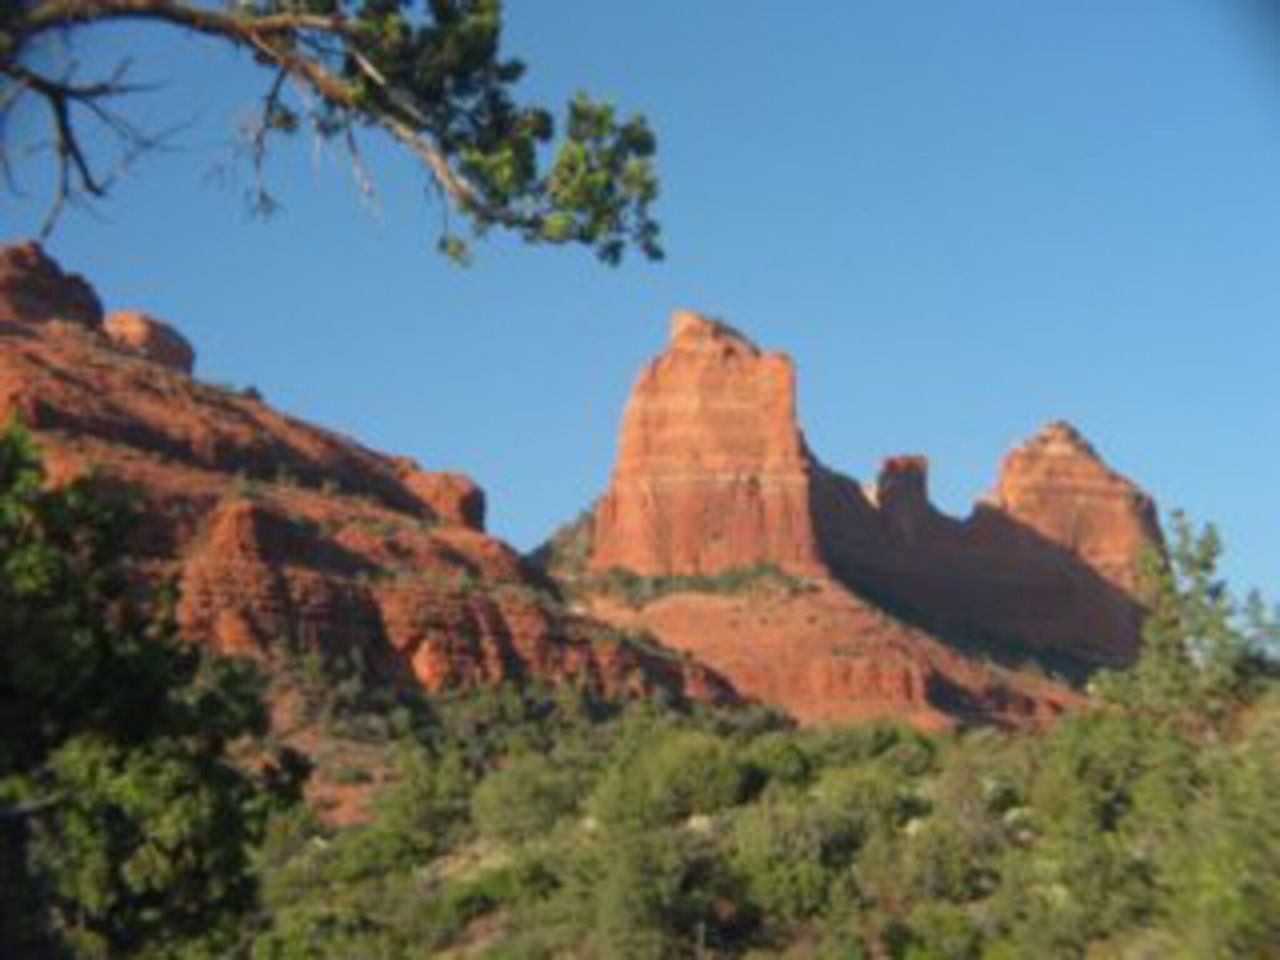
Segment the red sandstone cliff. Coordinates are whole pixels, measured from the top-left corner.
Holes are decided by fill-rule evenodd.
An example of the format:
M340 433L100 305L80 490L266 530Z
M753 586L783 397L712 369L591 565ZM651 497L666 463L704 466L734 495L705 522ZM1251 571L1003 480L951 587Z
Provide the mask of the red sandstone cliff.
M822 565L808 509L809 457L796 425L794 369L789 357L761 352L733 328L686 311L673 315L669 349L645 366L636 382L624 416L617 462L608 491L597 507L591 565L599 570L619 566L642 574L703 573L768 561L798 573L817 573Z
M891 457L870 490L826 467L808 451L796 420L794 367L784 355L761 352L741 334L716 321L683 311L673 318L671 345L641 372L624 414L618 459L608 490L595 508L588 566L597 571L619 566L646 575L710 574L768 563L794 574L832 580L938 637L1015 656L1038 655L1078 665L1125 662L1136 652L1142 609L1134 595L1140 552L1161 546L1151 498L1107 467L1075 430L1053 423L1007 457L994 495L962 520L945 516L928 502L926 459L917 456ZM964 712L945 703L987 704L973 710L998 715L997 696L959 654L898 620L876 621L860 597L848 595L821 611L804 609L816 601L798 598L785 631L722 610L708 598L673 599L638 615L597 600L597 614L654 629L663 640L709 661L743 689L806 716L853 716L874 702L896 702L899 712ZM896 698L880 694L891 663L907 664ZM863 675L837 649L856 649L875 669ZM808 622L827 622L823 630L806 629Z
M1001 667L959 651L875 607L831 581L815 580L790 588L765 583L733 594L675 593L636 607L606 593L587 597L585 607L594 616L626 628L648 630L668 646L684 651L730 679L738 693L781 708L804 724L896 719L924 729L940 729L960 723L990 724L1014 728L1040 727L1084 698L1069 688L1035 673Z
M536 588L516 552L483 532L484 498L476 484L461 475L424 471L410 459L390 457L271 409L254 394L205 385L189 376L195 356L178 332L142 314L116 314L104 324L101 303L83 280L67 275L34 244L0 249L0 418L16 410L36 432L55 483L92 467L141 496L144 522L133 546L139 570L152 578L176 578L181 586L179 619L185 635L223 650L256 655L283 643L327 650L357 649L384 678L418 683L431 690L506 680L571 678L609 692L666 690L709 699L731 699L732 690L711 672L680 657L664 657L621 640L604 626L567 613Z
M959 520L938 512L927 499L927 462L919 456L886 459L871 491L825 470L816 486L815 515L824 552L837 576L856 590L882 601L932 631L976 644L1028 649L1040 654L1085 664L1122 664L1137 655L1142 619L1138 573L1144 551L1162 549L1154 502L1135 485L1109 468L1072 427L1055 421L1010 453L1003 462L994 494L980 501L968 517Z

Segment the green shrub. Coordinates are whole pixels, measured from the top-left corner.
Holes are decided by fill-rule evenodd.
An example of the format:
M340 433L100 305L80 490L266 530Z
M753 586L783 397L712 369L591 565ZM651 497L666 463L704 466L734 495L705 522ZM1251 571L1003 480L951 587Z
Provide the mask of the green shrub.
M577 784L572 774L556 768L545 756L532 754L508 760L484 778L476 789L471 800L472 819L482 835L516 845L545 834L563 817L573 812L576 806Z
M675 731L648 745L642 752L617 764L606 773L592 799L592 809L605 826L632 826L675 822L696 814L710 814L740 802L745 796L749 782L749 769L737 759L731 744L713 735L698 731Z

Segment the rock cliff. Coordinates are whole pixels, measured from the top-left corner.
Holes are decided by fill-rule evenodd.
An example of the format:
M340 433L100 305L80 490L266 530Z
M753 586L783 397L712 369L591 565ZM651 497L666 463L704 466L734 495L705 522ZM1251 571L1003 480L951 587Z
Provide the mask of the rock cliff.
M105 319L104 330L109 340L124 351L131 352L151 361L189 374L194 371L195 353L189 342L171 326L143 312L134 310L113 311Z
M113 314L104 326L99 299L83 280L67 275L34 244L0 249L0 418L16 412L36 431L53 483L93 468L141 500L143 522L131 547L140 576L180 582L179 622L186 636L229 652L259 656L284 646L327 651L359 650L363 661L389 682L416 683L431 690L512 680L568 678L609 693L653 691L729 701L733 690L713 673L686 659L636 646L601 624L570 614L534 581L516 552L483 532L484 493L464 475L424 471L412 460L384 455L269 408L255 393L203 384L189 375L194 354L178 332L141 313Z
M871 492L827 471L819 484L814 513L825 556L841 581L936 633L975 645L1026 649L1059 663L1116 665L1130 661L1137 654L1142 618L1139 571L1143 551L1163 549L1154 502L1131 482L1111 470L1072 426L1054 421L1005 457L994 492L977 503L969 516L960 520L940 513L927 499L927 461L919 457L887 459Z
M621 567L646 575L710 572L767 561L798 573L817 573L822 565L808 505L810 459L795 421L795 372L791 360L782 354L763 353L729 326L684 310L673 315L669 349L644 367L634 387L624 415L618 457L609 489L597 507L591 565L598 569Z
M1023 678L983 678L961 649L1018 663L1032 657L1059 669L1076 671L1129 661L1137 651L1142 612L1137 593L1140 554L1162 546L1154 504L1140 489L1108 467L1082 437L1066 423L1053 422L1006 457L994 492L962 519L941 514L928 500L928 460L916 455L888 457L874 483L864 486L824 465L807 448L796 417L794 366L785 355L761 351L737 330L688 311L674 316L669 347L643 368L625 409L617 462L608 489L594 509L586 567L597 572L619 567L652 577L711 575L767 564L820 583L822 600L801 596L788 601L785 628L719 599L675 597L630 613L598 598L593 609L604 617L654 630L664 641L706 659L745 692L774 702L803 717L819 718L888 710L915 716L981 714L994 718L1052 712L1066 700ZM893 616L873 616L873 606Z
M1070 425L1054 422L1006 457L994 492L963 521L943 515L928 502L928 460L919 456L890 457L869 489L823 465L806 447L796 416L794 367L785 355L763 352L727 325L683 310L673 317L670 347L644 368L632 392L623 420L618 458L608 490L597 504L589 563L595 569L621 567L646 575L704 574L768 563L796 574L827 574L942 633L962 633L974 640L1025 646L1091 662L1123 662L1136 651L1141 609L1135 597L1140 554L1161 544L1154 505L1147 495L1108 466Z

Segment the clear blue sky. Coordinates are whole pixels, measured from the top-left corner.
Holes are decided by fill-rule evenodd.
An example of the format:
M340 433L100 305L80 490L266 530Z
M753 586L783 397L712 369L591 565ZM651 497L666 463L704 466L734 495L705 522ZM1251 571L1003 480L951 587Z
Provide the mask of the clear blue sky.
M454 269L431 252L437 217L411 161L371 138L364 145L381 194L376 213L363 207L339 157L318 158L304 141L279 151L270 172L287 209L266 226L245 220L239 185L209 173L230 158L231 133L265 80L249 63L182 36L124 28L83 36L95 56L136 55L139 75L167 80L171 91L147 107L155 124L190 117L180 151L146 159L97 220L70 217L49 245L66 266L92 277L109 306L141 305L179 325L197 345L204 378L258 386L273 403L385 449L474 475L489 492L492 530L526 548L591 502L606 484L625 395L640 364L662 347L669 310L685 304L729 319L764 345L789 351L799 364L801 417L812 446L829 464L866 479L884 454L921 451L932 459L934 499L957 514L992 483L1001 454L1050 418L1067 417L1162 504L1220 524L1233 581L1280 598L1275 538L1280 529L1280 43L1262 0L1131 0L777 3L508 1L508 49L529 61L528 95L560 103L583 87L645 112L659 131L668 262L606 269L585 253L488 242L471 270ZM29 234L39 222L39 206L4 196L0 212L5 237Z

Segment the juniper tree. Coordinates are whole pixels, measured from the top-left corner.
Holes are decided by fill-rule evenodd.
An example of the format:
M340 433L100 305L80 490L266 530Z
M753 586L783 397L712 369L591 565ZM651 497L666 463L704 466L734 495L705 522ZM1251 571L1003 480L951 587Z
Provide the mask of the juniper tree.
M372 130L392 138L422 166L428 189L445 203L438 246L456 259L467 256L466 242L448 223L451 209L481 234L496 226L538 243L585 245L612 264L631 246L653 259L661 256L658 227L649 210L659 189L653 163L656 141L642 115L622 117L611 104L580 94L568 105L558 140L553 115L544 105L519 102L514 92L526 66L501 52L502 0L5 0L0 6L0 171L13 189L15 146L4 122L29 100L43 106L56 178L45 230L52 228L67 204L90 204L110 192L116 170L158 145L161 135L138 127L120 105L125 97L144 97L155 88L135 79L131 61L97 76L84 76L75 54L80 36L108 23L126 21L170 27L175 35L200 35L240 51L263 76L262 95L248 145L257 185L251 193L255 209L267 212L275 203L262 175L268 149L278 138L305 132L345 147L363 183L358 136ZM70 41L71 59L55 74L37 67L49 45L62 39Z

